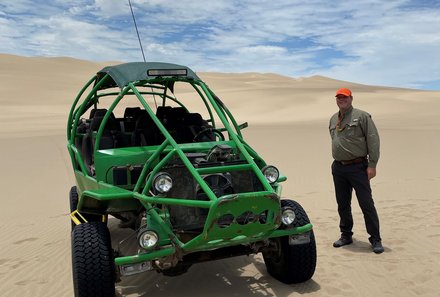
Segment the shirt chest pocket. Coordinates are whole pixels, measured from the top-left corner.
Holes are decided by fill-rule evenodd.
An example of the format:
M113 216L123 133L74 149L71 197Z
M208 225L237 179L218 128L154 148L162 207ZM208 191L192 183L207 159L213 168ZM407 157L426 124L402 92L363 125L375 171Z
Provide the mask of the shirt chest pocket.
M361 131L361 127L360 126L359 121L352 121L348 123L346 127L346 132L347 136L356 137L360 136L362 135Z
M336 124L330 124L329 129L330 134L332 138L334 137L336 128Z

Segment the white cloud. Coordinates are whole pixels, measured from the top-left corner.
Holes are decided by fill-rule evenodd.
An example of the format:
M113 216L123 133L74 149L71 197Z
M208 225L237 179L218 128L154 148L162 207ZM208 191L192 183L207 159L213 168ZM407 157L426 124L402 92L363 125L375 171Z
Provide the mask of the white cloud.
M358 0L356 4L346 1L329 2L324 0L295 1L289 0L270 1L266 0L223 0L213 1L191 0L172 1L158 0L131 0L148 60L156 60L187 64L199 71L213 70L227 72L244 71L275 72L292 76L319 74L356 82L401 86L422 86L430 81L438 80L440 61L437 54L440 50L440 8L425 3L424 7L417 6L419 2L408 0ZM92 60L140 60L141 56L127 1L123 0L97 0L45 1L16 0L7 4L0 4L0 52L29 55L68 56Z
M94 0L95 4L94 5L98 12L96 13L99 15L106 18L110 18L115 16L124 15L128 15L130 14L129 10L128 1L116 0Z
M319 69L319 73L346 80L353 80L373 84L418 87L417 83L437 80L440 63L438 57L440 50L440 39L436 33L440 31L439 11L423 10L390 10L382 13L379 17L373 19L374 15L366 15L358 21L358 24L354 24L355 28L347 30L336 35L340 39L348 42L335 44L334 48L356 58L351 60L340 59L334 61L334 66L329 69ZM330 43L331 36L321 36L321 42ZM368 18L370 23L365 25Z
M238 48L237 51L238 54L250 55L259 56L274 56L283 55L287 53L287 51L285 48L274 46L254 46L252 47L246 47Z

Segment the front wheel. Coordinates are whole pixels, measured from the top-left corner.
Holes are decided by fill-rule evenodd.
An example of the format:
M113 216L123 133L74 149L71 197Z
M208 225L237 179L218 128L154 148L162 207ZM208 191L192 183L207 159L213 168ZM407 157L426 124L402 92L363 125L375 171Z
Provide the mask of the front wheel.
M79 199L78 191L76 186L72 186L69 193L69 197L70 211L71 213L76 210L77 210ZM102 216L98 215L90 214L82 214L82 215L88 222L95 221L102 221ZM71 230L73 231L74 227L75 229L76 224L71 220Z
M288 284L304 282L310 279L314 273L316 265L316 244L313 230L310 231L310 240L308 243L293 245L289 245L289 236L278 237L271 240L271 248L263 252L263 256L268 273L281 282ZM306 213L299 203L291 200L281 200L281 207L291 207L295 213L294 227L298 227L310 223Z
M105 224L100 222L91 222L77 225L72 232L72 268L74 291L74 297L111 297L115 295L115 266L109 230Z
M76 186L72 186L70 191L69 194L70 211L71 213L77 209L78 201L78 195L77 188ZM76 225L71 219L71 230L73 230Z

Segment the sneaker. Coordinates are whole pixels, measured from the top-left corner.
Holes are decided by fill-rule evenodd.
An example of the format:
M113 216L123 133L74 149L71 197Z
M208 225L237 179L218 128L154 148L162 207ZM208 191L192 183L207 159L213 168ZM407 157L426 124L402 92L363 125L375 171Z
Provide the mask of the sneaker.
M337 248L340 247L351 244L353 241L351 237L340 236L342 237L333 243L333 247Z
M372 243L372 248L374 253L379 254L384 252L384 249L381 243L381 241L376 241Z

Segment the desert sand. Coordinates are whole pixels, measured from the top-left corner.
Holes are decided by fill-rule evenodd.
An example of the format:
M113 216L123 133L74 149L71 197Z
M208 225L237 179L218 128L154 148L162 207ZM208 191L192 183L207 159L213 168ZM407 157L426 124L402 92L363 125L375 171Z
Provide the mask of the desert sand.
M317 241L318 261L314 279L302 284L284 285L267 274L261 255L246 256L195 265L183 276L171 278L152 272L128 278L117 284L118 296L280 296L439 296L440 288L440 134L440 92L361 85L322 77L292 78L271 74L249 73L242 74L198 73L228 106L239 122L249 122L249 126L243 133L249 144L270 163L276 165L289 178L284 184L283 198L294 198L304 206L313 224ZM2 170L0 181L0 296L72 296L68 192L74 181L70 160L66 148L66 120L72 102L82 85L105 65L68 58L29 58L0 54L0 162ZM372 180L373 194L379 215L385 253L378 255L372 254L359 205L353 199L355 243L335 250L331 243L339 237L337 213L330 168L331 163L330 138L327 130L329 117L337 110L333 94L338 87L350 87L354 94L354 106L371 113L381 135L381 157L377 170L378 176ZM116 228L116 222L110 219L109 228Z

